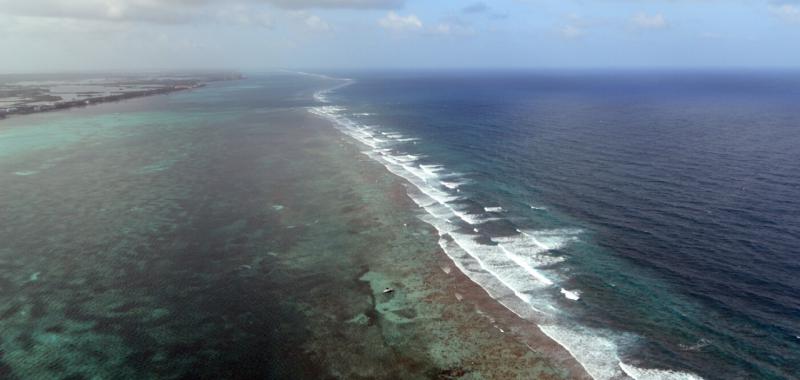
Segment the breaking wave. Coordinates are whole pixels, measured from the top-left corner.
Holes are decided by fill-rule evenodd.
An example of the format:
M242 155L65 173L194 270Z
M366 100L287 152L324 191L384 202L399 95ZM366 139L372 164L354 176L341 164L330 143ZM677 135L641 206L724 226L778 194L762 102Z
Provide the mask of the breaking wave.
M313 98L324 105L308 108L311 113L332 121L338 130L369 148L362 153L385 166L387 170L409 182L408 195L425 212L418 217L437 230L440 237L439 245L460 271L481 287L494 299L519 316L536 324L542 332L565 348L594 379L641 379L646 380L701 379L694 374L667 370L640 368L623 362L619 357L618 337L612 332L580 326L568 321L562 309L558 307L559 302L581 302L581 289L566 289L560 285L566 281L557 267L568 260L558 251L581 239L582 231L578 229L523 229L515 227L507 233L501 234L486 232L484 225L501 221L513 225L511 220L502 217L506 210L497 205L483 205L479 212L467 202L473 202L461 188L473 182L468 176L450 170L443 165L431 162L426 156L412 153L405 149L407 144L418 142L418 138L377 126L364 125L350 118L346 108L332 105L328 96L331 92L355 82L344 78L339 85L315 93ZM544 206L530 205L531 209L546 211Z

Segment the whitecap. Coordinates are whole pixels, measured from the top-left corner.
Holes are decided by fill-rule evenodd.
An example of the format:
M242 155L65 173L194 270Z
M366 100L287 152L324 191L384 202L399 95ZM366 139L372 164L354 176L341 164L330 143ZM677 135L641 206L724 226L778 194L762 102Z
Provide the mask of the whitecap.
M564 296L566 298L573 301L576 301L580 299L580 292L576 290L567 290L561 287L560 291Z
M441 184L445 187L449 189L454 190L458 189L463 184L462 182L444 181L440 181Z
M542 332L565 348L583 367L592 378L596 380L619 379L629 377L638 380L701 380L702 378L692 373L668 370L639 368L621 361L618 356L618 346L608 335L606 331L577 327L569 328L558 325L537 325Z
M640 368L621 362L620 361L619 366L627 375L636 380L701 380L703 378L692 373L669 370Z
M373 149L365 154L381 163L391 172L409 181L414 186L407 191L411 199L426 212L418 217L435 228L440 236L439 245L458 269L504 306L521 317L529 320L550 321L545 324L537 324L543 333L564 347L587 371L594 379L615 379L627 376L642 380L659 379L694 380L700 378L693 374L664 370L640 368L621 362L617 355L617 345L606 334L580 327L569 328L553 323L560 312L552 303L545 289L551 289L555 282L547 276L551 273L538 269L564 260L560 257L553 256L550 251L559 249L578 238L582 231L574 229L539 230L517 230L520 235L492 238L496 245L481 244L476 239L479 235L460 232L457 219L475 225L490 220L452 204L461 197L449 193L465 183L458 180L443 180L463 176L458 173L448 173L443 166L434 164L418 165L421 155L395 154L386 145L406 139L417 139L392 132L380 133L378 128L360 125L340 115L346 109L327 105L308 109L312 113L332 120L340 131ZM567 299L576 300L580 298L580 291L558 288ZM322 102L328 102L327 94L340 86L315 94ZM489 206L483 209L487 212L500 212L504 210ZM547 208L531 204L530 209L543 210Z

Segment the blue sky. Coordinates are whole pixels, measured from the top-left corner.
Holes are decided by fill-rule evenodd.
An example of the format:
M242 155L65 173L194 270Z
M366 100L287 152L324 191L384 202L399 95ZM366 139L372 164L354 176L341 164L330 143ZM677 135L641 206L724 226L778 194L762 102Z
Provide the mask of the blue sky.
M232 68L251 71L283 68L563 68L800 67L800 0L511 0L489 1L444 0L243 0L237 2L213 0L0 0L0 72L193 68Z

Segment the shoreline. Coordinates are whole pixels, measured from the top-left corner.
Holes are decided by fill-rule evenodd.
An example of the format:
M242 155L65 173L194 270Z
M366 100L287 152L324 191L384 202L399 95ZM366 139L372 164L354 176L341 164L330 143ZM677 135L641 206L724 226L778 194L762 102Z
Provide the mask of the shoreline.
M181 91L186 91L204 87L207 83L199 83L194 85L183 87L176 86L169 88L143 91L140 93L131 93L122 95L118 95L90 98L84 100L64 102L56 105L46 107L36 106L22 106L17 109L0 113L0 120L11 117L35 114L39 113L60 111L78 108L82 108L94 105L117 102L132 99L158 95L165 95Z
M555 282L519 258L506 240L497 244L498 250L491 250L493 246L479 243L469 247L470 241L480 231L474 226L482 223L481 218L451 205L460 197L453 190L459 186L444 181L457 175L435 162L417 161L426 157L424 152L394 151L391 144L417 140L415 136L382 129L378 126L363 125L343 115L348 109L330 103L326 94L354 82L347 78L343 84L319 91L313 97L323 105L308 108L309 112L331 123L335 129L363 148L361 152L403 183L407 189L405 193L420 220L438 236L437 252L455 266L468 281L480 289L477 293L490 299L481 306L494 309L497 314L509 315L506 320L509 326L516 326L514 331L538 347L547 345L552 357L568 362L570 369L578 368L584 378L605 379L702 379L693 373L661 367L639 367L621 359L618 343L606 336L602 328L588 327L555 317L530 304L526 291L541 291L529 287L524 282L508 283L507 279L519 274L507 272L508 264L521 270L551 290ZM527 239L538 249L551 250L532 234L515 229L522 239ZM579 291L560 288L560 295L571 301L580 299ZM468 234L458 230L470 228ZM497 273L506 273L506 279ZM497 238L508 240L504 235Z
M483 321L482 326L469 326L487 331L508 344L510 340L522 346L530 352L543 357L549 362L568 373L566 378L575 379L593 379L580 363L560 344L543 333L534 323L519 316L489 295L487 291L464 274L447 254L438 246L439 234L435 228L421 220L417 221L426 231L426 236L419 238L429 240L429 244L436 247L430 252L436 266L425 275L428 287L446 293L425 301L453 305L469 305L472 311ZM327 124L351 147L349 152L354 160L368 162L379 175L390 177L392 184L388 194L395 206L399 207L412 214L417 215L423 210L409 196L407 187L414 186L403 178L392 173L379 163L371 159L367 159L361 152L367 147L338 130L334 122L326 118L313 115ZM505 378L496 376L497 369L488 364L491 360L482 363L477 361L472 364L481 369L480 373L491 378ZM405 226L394 226L402 230Z
M453 293L463 295L465 301L473 303L479 312L485 312L495 328L528 346L531 351L545 353L559 365L569 369L573 379L592 379L580 363L560 344L546 335L533 323L520 317L493 298L481 287L456 268L455 270L445 274L451 275L461 291ZM441 261L452 264L453 260L440 249L435 252ZM438 233L431 227L433 234L438 237Z
M211 76L204 78L177 80L170 80L161 87L150 89L146 89L135 91L129 91L110 95L87 97L78 100L56 101L51 104L41 104L33 105L25 103L7 107L0 108L0 121L10 117L79 108L106 103L110 103L139 98L158 95L165 95L177 92L192 90L202 88L211 83L228 81L241 80L245 78L242 74L231 74L217 77Z

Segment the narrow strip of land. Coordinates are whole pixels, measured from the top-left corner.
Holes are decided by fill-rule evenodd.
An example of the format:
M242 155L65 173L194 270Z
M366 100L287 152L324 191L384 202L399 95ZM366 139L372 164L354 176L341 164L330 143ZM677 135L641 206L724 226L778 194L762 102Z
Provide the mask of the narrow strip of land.
M174 74L163 74L91 75L87 74L75 75L58 75L54 74L45 76L13 75L0 76L0 119L10 115L28 114L79 107L146 96L164 94L203 87L208 83L218 81L242 79L242 75L238 73L222 72L220 73Z

